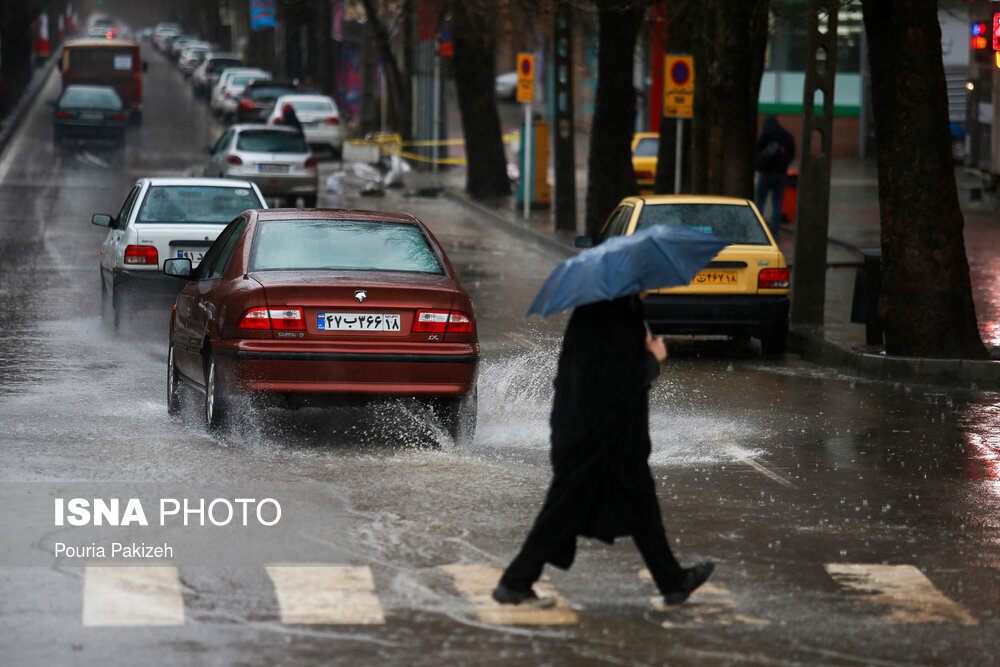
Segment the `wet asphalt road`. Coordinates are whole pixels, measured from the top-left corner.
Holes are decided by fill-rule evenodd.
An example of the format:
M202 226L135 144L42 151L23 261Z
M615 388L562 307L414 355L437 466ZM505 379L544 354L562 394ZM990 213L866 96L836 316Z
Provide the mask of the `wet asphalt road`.
M98 247L105 231L88 223L92 212L115 213L133 181L140 176L186 173L220 129L170 64L148 49L145 123L131 131L124 152L91 146L56 152L51 142L50 110L38 101L0 163L0 449L0 513L4 538L0 553L0 651L3 664L181 664L812 664L994 664L1000 641L1000 441L998 395L861 381L789 357L765 358L751 345L671 341L672 356L652 394L653 467L669 534L682 563L713 557L719 567L710 587L679 609L655 610L639 556L627 540L610 547L584 542L570 572L549 569L550 583L570 608L567 624L497 625L476 611L475 596L448 565L500 568L514 555L548 484L547 425L550 388L564 317L527 320L522 313L557 259L492 228L445 199L406 198L396 191L381 199L322 194L320 205L404 209L422 218L442 241L476 303L483 347L478 438L470 448L456 449L421 411L392 403L372 410L254 412L217 439L206 435L193 408L176 420L167 417L164 399L166 314L142 312L116 338L99 317ZM279 526L80 528L53 525L53 498L140 498L149 509L161 498L276 498L283 508ZM382 616L306 624L289 613L315 585L299 585L297 599L270 567L307 564L356 566L371 575L364 588ZM56 543L85 546L116 540L174 545L163 586L147 582L100 588L114 568L86 568L86 558L53 560ZM56 97L58 80L52 77L40 100Z

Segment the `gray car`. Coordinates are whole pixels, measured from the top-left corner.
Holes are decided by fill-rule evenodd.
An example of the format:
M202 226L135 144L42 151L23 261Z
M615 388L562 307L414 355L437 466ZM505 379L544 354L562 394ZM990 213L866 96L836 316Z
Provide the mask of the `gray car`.
M301 132L292 127L255 124L239 124L231 127L223 134L213 147L203 149L209 155L203 170L204 176L244 179L254 182L266 198L279 199L282 204L293 205L301 197L304 207L310 208L316 205L318 189L317 160L310 151Z

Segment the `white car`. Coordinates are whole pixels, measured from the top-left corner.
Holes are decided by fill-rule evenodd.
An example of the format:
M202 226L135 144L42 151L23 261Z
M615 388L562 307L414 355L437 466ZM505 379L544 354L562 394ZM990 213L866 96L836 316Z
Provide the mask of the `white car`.
M519 77L518 72L507 72L496 76L495 81L495 94L498 101L515 101L518 81Z
M191 81L196 96L208 98L222 71L228 68L245 66L242 57L235 53L213 51L205 54L201 64L192 72Z
M182 29L180 25L175 23L158 23L154 29L152 35L152 40L156 49L162 52L166 49L166 41L169 36L182 34Z
M100 248L100 268L102 287L102 315L111 314L114 327L118 329L124 313L142 308L172 305L182 285L162 273L163 260L187 256L195 267L227 223L246 210L268 207L257 185L247 180L176 177L140 178L130 191L117 215L93 214L91 223L110 229Z
M321 147L332 152L333 156L339 158L342 151L344 132L338 108L334 100L329 96L318 94L301 94L283 95L276 100L271 113L267 120L268 125L281 123L286 105L291 105L300 123L307 142L312 147Z
M180 54L178 61L178 66L185 76L189 77L202 60L207 53L215 49L209 42L192 42L185 45Z
M235 115L240 96L247 85L257 80L268 80L272 77L269 72L255 68L248 68L232 67L222 71L210 97L210 107L213 113L227 118Z

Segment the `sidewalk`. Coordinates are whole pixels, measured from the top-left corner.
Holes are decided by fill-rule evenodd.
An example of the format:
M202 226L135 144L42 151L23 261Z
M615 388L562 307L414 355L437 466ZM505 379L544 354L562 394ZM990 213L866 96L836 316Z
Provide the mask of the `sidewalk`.
M855 276L863 261L858 249L880 246L880 226L878 210L877 174L874 158L837 158L832 165L824 326L792 326L788 348L810 362L840 369L851 375L887 381L948 386L967 389L1000 390L1000 361L945 360L886 356L883 349L866 346L865 325L850 322ZM451 169L438 174L445 196L522 239L534 242L560 257L570 257L578 251L573 244L576 233L555 231L552 210L532 210L526 220L521 207L515 205L514 198L493 205L472 200L465 192L465 174L463 169ZM586 190L586 141L578 139L576 186L578 227L582 229ZM785 224L779 244L789 263L794 264L794 224ZM964 208L983 210L983 203L972 202L959 169L960 200ZM1000 313L980 313L980 321L996 321ZM550 184L555 181L550 172Z

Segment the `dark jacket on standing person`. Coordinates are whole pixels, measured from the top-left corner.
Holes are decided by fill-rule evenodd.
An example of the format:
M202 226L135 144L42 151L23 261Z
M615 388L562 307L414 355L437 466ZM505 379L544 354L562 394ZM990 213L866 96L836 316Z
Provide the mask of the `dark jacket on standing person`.
M301 123L298 118L293 106L290 103L283 106L280 124L292 127L302 133L303 129Z
M661 521L654 483L648 463L651 446L648 431L648 387L659 371L659 364L645 346L646 334L642 302L634 296L580 306L571 315L558 364L551 424L553 481L528 541L540 547L542 560L567 569L574 559L576 536L589 536L610 543L617 536L631 535Z
M791 134L781 126L775 116L767 116L763 122L762 129L756 145L756 170L765 173L785 173L795 157L795 141Z

